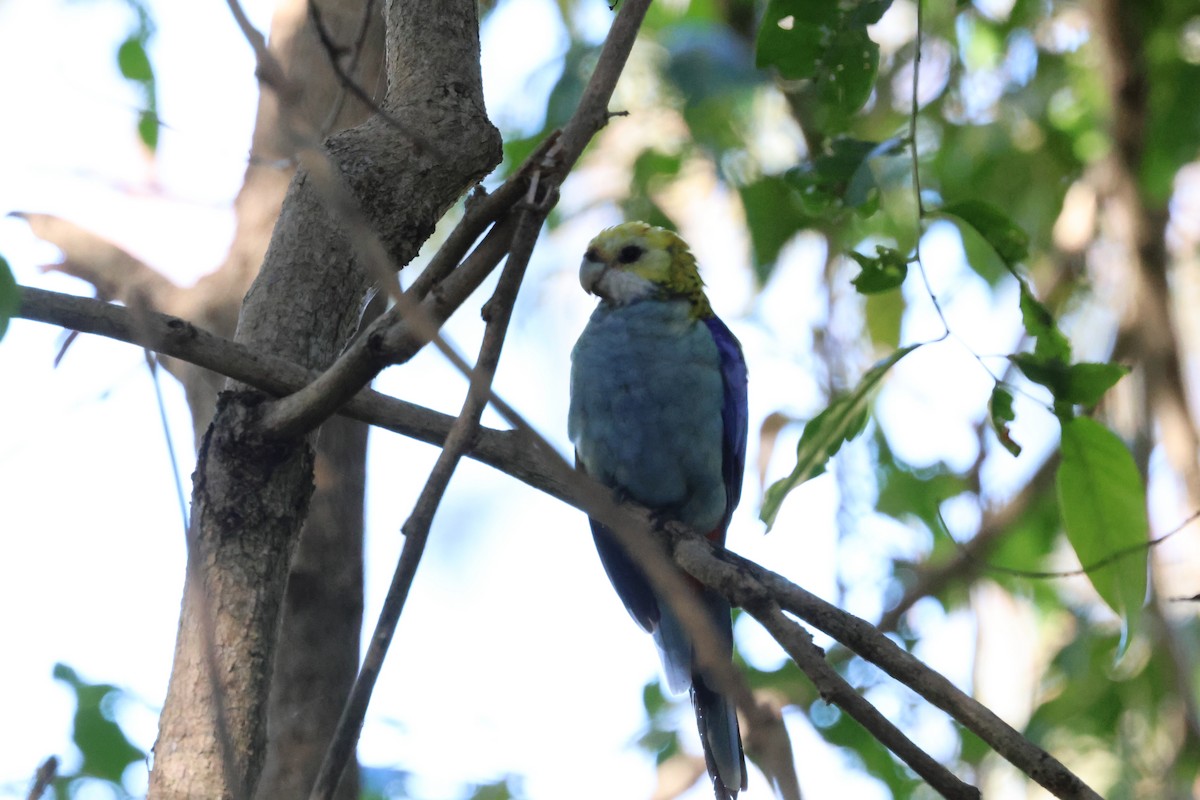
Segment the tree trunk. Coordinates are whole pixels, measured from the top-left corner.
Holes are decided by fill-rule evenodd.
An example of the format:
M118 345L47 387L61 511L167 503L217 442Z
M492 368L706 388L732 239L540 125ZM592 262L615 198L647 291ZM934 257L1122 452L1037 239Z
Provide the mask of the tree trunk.
M150 797L247 797L257 782L265 759L267 698L287 568L311 494L314 458L310 438L275 442L263 437L256 423L266 398L256 391L237 385L223 394L201 449L195 477L189 566L175 662L161 723L150 787ZM383 108L407 130L419 130L447 156L427 153L381 116L330 140L328 151L333 168L355 198L395 264L407 264L449 205L500 161L500 137L486 117L481 90L476 3L428 1L386 4L388 90ZM303 170L293 179L262 268L243 305L236 339L246 344L317 369L330 363L354 329L369 279L342 222L312 176Z

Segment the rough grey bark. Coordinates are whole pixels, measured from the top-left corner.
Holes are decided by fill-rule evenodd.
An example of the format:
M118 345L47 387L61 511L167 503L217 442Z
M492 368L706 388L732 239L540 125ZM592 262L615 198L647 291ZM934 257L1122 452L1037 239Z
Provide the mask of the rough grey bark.
M261 800L304 797L311 786L358 669L363 608L363 495L367 425L337 416L323 425L315 465L315 491L306 523L290 569L269 701L267 757L255 794ZM337 797L347 800L358 796L358 773L352 760L342 778Z
M316 479L310 512L291 563L269 698L265 765L255 793L260 799L301 796L312 780L338 714L356 674L362 618L363 575L362 554L367 425L338 418L326 423L319 436L315 463ZM310 125L340 130L364 120L370 111L349 92L332 69L304 0L289 0L275 8L269 47L294 83L301 87L300 96L286 109L272 91L261 91L252 146L252 158L235 205L238 227L223 270L233 278L231 333L245 291L262 262L293 168L280 168L293 157L286 117L295 117ZM373 0L342 0L321 3L323 24L336 42L354 49L345 57L356 61L352 76L375 97L383 96L383 20L379 4ZM338 797L348 800L358 795L357 767L351 764Z
M366 120L370 110L350 95L341 100L346 91L331 67L308 15L308 0L280 0L272 19L269 49L298 91L286 106L269 89L260 92L247 169L234 204L236 225L234 236L223 264L179 295L172 306L158 309L185 318L223 337L233 336L242 302L262 263L288 186L294 174L295 139L289 127L298 122L339 131ZM217 393L224 380L206 371L202 376L190 375L188 365L178 365L176 372L184 384L195 424L197 443L211 419ZM375 96L382 95L383 35L378 0L370 0L375 10L359 51L357 75ZM338 42L349 45L357 40L367 0L324 0L321 4L324 23Z
M192 549L175 663L161 724L150 788L150 797L247 797L257 782L265 759L266 701L288 563L311 495L314 457L310 441L268 441L255 426L265 396L244 386L235 386L223 394L198 462L193 499ZM500 141L484 110L479 71L478 21L473 1L388 3L386 7L389 87L383 107L393 117L437 142L450 158L417 148L404 134L379 117L332 139L328 149L330 161L397 265L408 262L450 204L500 160ZM339 216L309 174L302 171L293 179L261 271L245 300L238 327L237 341L318 369L331 361L355 327L369 279ZM212 615L213 648L205 641L208 615Z

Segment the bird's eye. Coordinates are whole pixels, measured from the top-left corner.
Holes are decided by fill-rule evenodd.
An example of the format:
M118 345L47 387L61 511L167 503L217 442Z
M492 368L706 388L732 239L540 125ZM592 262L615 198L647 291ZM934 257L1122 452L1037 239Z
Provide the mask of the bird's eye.
M618 252L618 261L623 264L630 264L636 262L644 252L642 248L637 245L627 245Z

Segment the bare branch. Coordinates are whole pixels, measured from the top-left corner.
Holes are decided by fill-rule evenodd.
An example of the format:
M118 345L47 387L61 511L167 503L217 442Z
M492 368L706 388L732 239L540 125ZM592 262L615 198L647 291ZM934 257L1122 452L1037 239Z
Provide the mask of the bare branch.
M397 305L374 324L370 333L353 343L318 382L295 397L282 400L266 411L263 424L276 436L295 436L312 429L373 378L390 361L371 349L381 341L375 335L384 335L384 350L392 353L390 364L405 360L427 342L433 342L462 370L466 365L438 338L437 329L478 284L468 281L461 284L462 290L443 291L436 300L446 306L441 314L431 314L415 303L449 272L457 258L455 254L467 248L488 217L499 218L504 212L504 202L512 202L526 182L528 168L544 168L545 192L551 195L576 162L587 142L608 122L607 104L625 63L648 4L644 2L626 2L616 19L578 108L563 130L561 138L552 137L532 155L524 168L481 206L471 207L445 247L446 257L433 262L409 293L400 293L393 269L386 256L369 226L353 206L339 203L337 207L353 230L355 243L366 242L366 261L374 266L372 272L393 297Z
M674 557L682 567L695 577L749 610L774 602L782 608L823 631L919 694L973 732L1000 754L1057 797L1100 800L1100 796L1055 758L1028 740L975 699L965 694L944 677L898 646L869 623L830 604L773 572L728 551L717 551L695 533L672 527Z
M242 344L213 335L181 319L151 312L136 320L129 309L91 299L22 286L19 317L134 344L193 363L275 396L287 395L313 381L319 373L279 357L256 353ZM370 390L362 390L340 410L342 414L438 447L443 444L455 418ZM515 478L529 482L556 497L565 497L566 487L549 479L536 452L522 445L514 432L483 428L473 446L471 456L490 465L509 464Z
M841 677L826 660L823 652L815 645L809 632L784 615L777 604L771 603L764 607L747 609L773 636L818 689L823 699L843 709L875 738L899 757L944 797L956 800L980 800L979 790L965 783L917 746Z
M674 562L694 577L748 609L772 602L825 632L950 714L1012 763L1060 798L1099 797L1069 770L944 678L895 645L871 624L825 602L773 572L727 551L718 551L700 537L676 524L668 527ZM19 316L158 348L184 359L195 357L209 369L228 369L231 377L278 394L311 380L315 373L278 358L254 354L244 347L200 331L184 322L149 313L145 325L135 325L127 309L87 299L33 289L22 289ZM622 540L659 586L677 585L680 593L688 589L659 548L660 536L648 511L628 505L617 506L610 493L573 469L543 441L531 438L526 431L497 431L481 427L467 451L469 455L578 508L624 534ZM365 389L342 409L342 413L436 445L446 439L454 419ZM701 629L707 618L694 619L685 608L678 609L690 634ZM751 715L757 708L754 701L722 685ZM696 635L698 654L717 652ZM722 675L720 663L703 665L715 675Z
M377 319L364 334L356 338L324 373L302 389L271 404L264 412L263 428L279 438L301 435L315 428L375 377L385 366L407 360L428 342L428 338L410 333L397 305ZM527 184L526 176L518 175L509 180L495 193L473 203L431 263L406 294L412 304L426 297L434 283L450 271L483 230L506 213L522 194ZM434 332L479 286L508 250L512 225L496 225L471 257L453 272L453 280L444 282L437 294L418 315L427 322L424 333ZM390 347L383 344L384 335L394 330Z
M33 782L26 796L26 800L39 800L51 785L56 777L59 763L57 757L51 755L41 764L35 774Z
M309 800L329 800L356 745L372 692L397 625L423 553L434 515L459 461L480 429L479 421L490 395L490 390L517 294L544 215L530 210L521 213L511 254L489 305L492 309L486 328L467 397L409 518L403 526L405 542L364 661L327 752Z
M954 555L939 563L923 565L918 568L917 578L895 605L884 613L877 624L881 630L890 631L897 629L901 619L921 598L938 593L955 581L968 581L986 567L986 557L996 546L1001 536L1009 530L1014 521L1027 511L1036 498L1051 483L1059 459L1053 456L1043 463L1018 494L1002 507L986 510L978 531L972 539L959 547Z
M122 248L72 222L53 215L34 213L15 212L10 215L25 220L35 235L57 247L65 255L62 263L42 266L42 272L60 272L86 281L94 286L99 297L105 300L114 300L129 305L145 305L169 313L173 312L173 299L181 289L160 273Z

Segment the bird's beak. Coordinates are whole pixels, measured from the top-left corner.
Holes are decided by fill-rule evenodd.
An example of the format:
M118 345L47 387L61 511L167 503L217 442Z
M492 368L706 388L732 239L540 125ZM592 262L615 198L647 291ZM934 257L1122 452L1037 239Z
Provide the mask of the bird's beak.
M596 288L607 269L607 265L601 262L593 261L585 257L582 261L580 266L579 275L580 284L585 291L590 294L597 294Z

